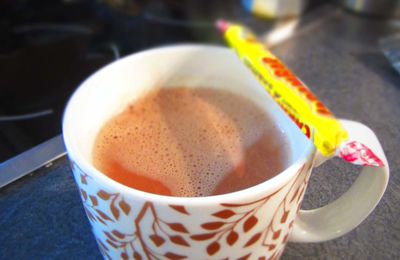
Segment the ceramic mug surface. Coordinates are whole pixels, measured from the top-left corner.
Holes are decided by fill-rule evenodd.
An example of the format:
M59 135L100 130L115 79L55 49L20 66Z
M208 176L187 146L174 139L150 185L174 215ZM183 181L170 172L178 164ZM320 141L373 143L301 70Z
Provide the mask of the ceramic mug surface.
M379 177L375 177L377 169L366 169L350 190L359 195L365 182L373 182L376 188L364 197L369 203L358 203L358 213L353 215L352 220L329 219L329 214L340 207L347 207L351 201L346 195L331 204L313 212L300 210L300 206L315 159L315 148L272 100L233 52L226 48L202 45L183 45L159 48L132 55L111 64L97 72L83 83L73 95L67 106L63 122L63 136L86 214L90 222L101 252L105 258L121 259L278 259L289 239L297 241L323 241L344 234L359 224L372 210L383 194L389 173L387 168ZM126 106L151 89L161 87L200 87L223 89L247 97L268 113L290 141L286 169L268 181L241 191L215 196L192 198L171 197L152 194L129 188L109 178L92 166L91 154L96 135L105 122L123 110ZM375 142L375 151L387 163L381 148L373 132L365 134L363 129L363 135ZM366 127L355 122L343 121L345 127L359 137L359 127ZM332 227L324 228L325 223L330 223Z

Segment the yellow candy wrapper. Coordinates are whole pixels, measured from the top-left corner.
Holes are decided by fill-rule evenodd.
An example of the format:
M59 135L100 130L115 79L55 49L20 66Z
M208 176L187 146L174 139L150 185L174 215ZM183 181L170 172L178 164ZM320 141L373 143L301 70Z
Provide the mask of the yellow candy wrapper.
M218 21L217 26L223 33L225 38L228 43L237 53L239 57L252 71L265 89L309 139L313 140L314 144L323 156L330 156L334 154L339 146L347 139L347 132L329 110L293 73L262 44L258 42L255 36L247 29L239 25L233 24L223 21ZM310 137L313 132L313 138Z
M262 44L258 42L255 36L247 29L239 25L229 23L225 21L218 21L217 24L218 29L223 32L225 38L228 43L237 53L239 57L244 63L254 74L265 89L280 106L292 120L314 144L321 154L328 157L335 155L350 163L358 165L369 166L383 167L384 163L370 148L359 142L354 140L348 140L348 136L346 131L330 111L297 77Z

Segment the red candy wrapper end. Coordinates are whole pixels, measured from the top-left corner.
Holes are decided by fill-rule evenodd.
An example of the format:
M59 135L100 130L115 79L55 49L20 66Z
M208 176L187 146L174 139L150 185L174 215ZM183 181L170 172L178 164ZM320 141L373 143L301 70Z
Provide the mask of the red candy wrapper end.
M347 142L342 145L339 149L338 154L338 156L347 162L358 165L367 166L372 166L383 167L384 163L366 146L359 142L355 141L350 141L352 142Z
M230 23L224 20L217 20L215 24L218 29L221 33L223 33L227 30L230 25Z

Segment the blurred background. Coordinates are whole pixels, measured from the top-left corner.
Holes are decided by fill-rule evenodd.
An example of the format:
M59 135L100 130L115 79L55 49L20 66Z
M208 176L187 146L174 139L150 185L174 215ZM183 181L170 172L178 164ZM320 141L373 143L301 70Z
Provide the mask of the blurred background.
M290 32L299 22L298 17L310 13L324 5L335 5L349 12L365 15L374 19L385 19L396 15L395 1L381 0L376 1L270 0L263 1L231 0L218 1L206 0L166 0L162 1L142 0L0 0L0 162L1 162L60 133L62 112L68 98L76 87L94 71L120 57L151 47L176 43L201 43L224 44L213 25L217 17L244 23L264 37L266 44L277 44L286 37L290 37ZM272 33L277 28L283 28L278 35ZM322 10L315 15L326 15ZM300 23L307 23L306 19Z

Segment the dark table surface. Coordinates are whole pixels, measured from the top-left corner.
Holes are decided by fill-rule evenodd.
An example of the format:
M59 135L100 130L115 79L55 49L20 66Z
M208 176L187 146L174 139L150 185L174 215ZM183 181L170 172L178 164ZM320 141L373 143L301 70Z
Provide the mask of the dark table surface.
M391 173L389 184L382 200L373 212L359 227L342 237L328 242L311 244L289 243L282 259L400 259L400 179L399 175L400 159L399 155L400 135L400 75L392 68L378 48L378 39L400 30L399 22L358 17L333 7L313 18L313 22L302 22L291 38L273 47L273 52L285 62L317 95L338 117L359 121L371 127L381 141L390 165ZM63 157L0 190L0 259L101 259L100 255L83 210L73 178L66 158ZM303 204L303 208L309 209L321 206L333 200L347 189L357 176L357 167L347 165L335 158L314 171Z

